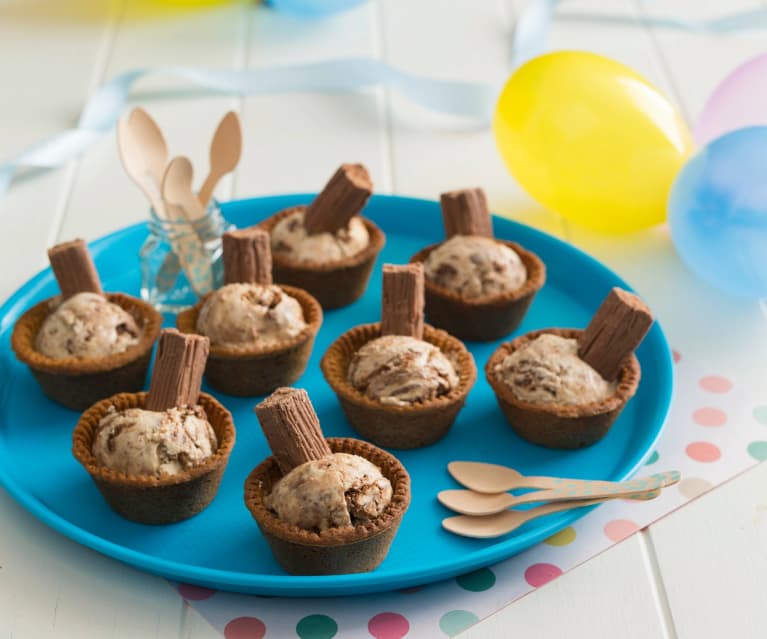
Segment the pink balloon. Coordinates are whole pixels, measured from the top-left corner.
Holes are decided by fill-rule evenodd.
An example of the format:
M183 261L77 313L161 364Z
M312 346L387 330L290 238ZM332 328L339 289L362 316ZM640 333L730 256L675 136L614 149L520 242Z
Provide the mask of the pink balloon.
M706 103L694 131L694 139L701 146L725 133L744 127L758 125L767 125L767 54L763 54L748 61L737 68L718 85Z

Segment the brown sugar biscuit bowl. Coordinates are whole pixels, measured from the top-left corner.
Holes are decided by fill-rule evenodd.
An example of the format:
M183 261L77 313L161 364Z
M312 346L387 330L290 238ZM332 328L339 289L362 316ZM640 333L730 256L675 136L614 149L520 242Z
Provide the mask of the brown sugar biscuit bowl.
M437 285L425 277L425 315L430 324L443 329L460 339L472 341L492 341L502 338L514 331L522 321L536 293L543 287L546 277L545 265L537 255L512 241L496 240L516 252L527 269L527 278L523 285L517 289L496 295L468 299ZM410 258L410 263L425 262L431 252L441 245L435 244L424 248Z
M160 478L138 475L130 475L101 466L96 461L92 449L99 422L112 406L118 411L133 408L144 408L147 393L121 393L96 403L82 414L73 432L73 454L91 476L99 490L112 509L124 518L144 524L166 524L178 522L193 516L208 506L215 496L235 442L235 430L231 414L226 408L210 395L201 392L198 403L202 406L218 440L218 445L213 455L196 466L175 475Z
M317 300L304 290L290 286L279 286L285 293L298 301L302 309L306 326L301 333L280 343L264 347L250 345L232 346L211 345L205 371L207 383L214 389L235 396L257 396L266 394L278 387L292 385L304 372L323 318L322 308ZM210 294L207 294L193 307L178 314L175 324L180 332L190 334L198 333L196 326L200 310Z
M476 367L472 356L461 342L444 331L424 324L423 340L437 346L454 366L460 382L448 394L428 401L408 406L387 405L371 399L352 386L347 376L352 357L366 343L381 336L381 324L379 322L355 327L340 336L329 348L321 360L321 369L326 380L336 394L343 410L352 427L362 436L380 446L398 449L412 449L432 444L446 435L466 400L468 394L476 380Z
M500 346L491 356L485 366L486 377L496 396L499 405L511 427L519 436L535 444L558 449L575 449L592 445L604 437L627 403L636 392L641 375L639 363L634 354L626 358L619 373L615 393L602 401L576 405L557 405L526 402L515 397L510 388L496 376L495 368L505 357L546 332L566 338L578 338L583 331L579 329L559 328L549 328L530 332Z
M11 345L17 358L28 366L45 394L54 401L66 407L77 410L83 410L101 399L122 392L138 391L143 387L151 358L152 348L161 330L162 316L149 304L137 298L119 293L107 293L106 298L132 315L143 331L139 342L122 352L98 358L76 358L53 359L37 351L35 341L44 321L51 311L52 298L41 302L29 309L17 321L12 332Z
M324 309L338 308L349 305L361 297L366 289L376 259L385 244L385 236L382 230L370 220L360 216L369 234L369 244L360 252L332 262L301 262L282 255L277 251L272 251L272 270L275 283L291 285L306 290L318 300ZM282 219L300 210L305 210L307 206L296 206L281 211L256 225L270 233L276 224Z
M364 458L376 465L392 485L392 500L383 513L372 522L347 528L332 528L318 533L300 528L282 521L264 505L263 496L270 494L274 485L282 476L273 456L268 457L251 472L245 483L245 503L271 549L277 562L289 573L299 575L324 575L366 572L375 569L386 556L410 501L410 478L404 467L394 456L367 442L350 438L327 438L331 451L353 454Z

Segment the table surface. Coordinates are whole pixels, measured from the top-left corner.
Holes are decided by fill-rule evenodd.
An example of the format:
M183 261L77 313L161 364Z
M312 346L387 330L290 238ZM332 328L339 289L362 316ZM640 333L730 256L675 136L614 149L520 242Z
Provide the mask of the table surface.
M206 167L209 135L226 109L239 111L247 137L244 156L236 174L222 182L217 193L221 199L318 189L341 161L362 161L370 168L378 191L433 198L442 191L475 184L486 187L493 210L560 236L596 256L625 277L654 308L676 348L715 370L736 370L765 378L767 314L759 304L728 300L692 277L673 255L666 227L624 238L604 238L579 229L534 204L507 174L494 147L492 132L425 111L382 89L337 94L306 93L245 98L206 95L163 77L142 81L132 95L134 102L148 107L165 131L173 152L190 155L196 167ZM522 0L375 0L321 23L277 15L247 0L164 16L145 13L151 3L125 0L0 0L0 156L9 158L32 142L74 125L88 95L105 80L129 68L166 64L245 68L354 56L372 56L417 73L452 79L496 82L507 76L510 35ZM764 595L767 590L767 466L759 465L465 631L464 638L511 636L532 629L538 636L597 637L759 637L767 635ZM43 526L0 489L0 638L95 637L171 637L209 639L218 634L159 578L142 573L82 547ZM593 17L707 17L766 6L757 0L678 0L662 3L621 0L571 0L558 14L549 39L553 48L584 48L616 58L643 73L671 98L688 120L693 122L716 83L742 61L763 51L764 31L738 36L695 35L637 24L597 22ZM45 248L76 236L92 239L146 216L146 204L119 164L112 135L63 169L18 180L0 206L0 299L4 299L45 263ZM172 98L158 96L169 88L178 88Z

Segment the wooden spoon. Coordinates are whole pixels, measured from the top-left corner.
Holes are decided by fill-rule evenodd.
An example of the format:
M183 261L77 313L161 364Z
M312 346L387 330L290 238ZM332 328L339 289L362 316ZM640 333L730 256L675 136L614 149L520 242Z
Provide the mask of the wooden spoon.
M658 473L647 478L630 480L610 484L606 487L593 486L593 482L574 484L565 481L556 488L533 491L519 496L507 493L483 494L468 490L445 490L438 493L438 500L447 507L455 511L466 515L481 516L498 513L515 506L529 503L562 501L622 498L636 498L647 492L677 483L681 477L677 471Z
M162 182L162 194L167 204L178 207L182 210L185 217L191 221L204 217L205 209L195 195L192 186L194 174L192 165L189 159L182 155L171 160L166 169Z
M131 135L142 158L145 178L150 187L159 195L168 157L168 151L166 142L161 130L153 118L143 108L135 107L128 116L128 125ZM161 206L160 210L155 209L160 218L164 213Z
M447 468L452 477L462 485L476 492L494 494L522 488L558 488L565 482L584 485L588 484L594 487L602 486L606 488L615 483L606 481L572 479L543 476L525 476L512 468L500 465L480 462L454 461L448 464Z
M131 115L120 119L117 126L117 137L119 154L123 167L128 175L146 196L158 217L164 217L165 209L160 193L160 181L155 179L151 169L148 164L146 148L142 145L142 140L136 133L130 122Z
M213 281L210 263L201 240L192 223L205 217L205 210L192 191L193 169L188 158L181 156L173 159L167 166L162 182L162 195L165 201L169 220L178 224L171 241L173 251L177 256L194 291L200 296L212 289ZM188 222L188 229L183 227L184 222Z
M462 536L481 539L497 537L510 533L533 519L558 512L595 505L602 503L607 499L589 499L587 500L569 501L547 504L525 510L508 510L495 514L483 516L469 516L461 515L443 519L442 525L446 530ZM662 490L657 489L642 494L641 499L652 499L658 496Z
M235 169L241 157L242 145L242 135L240 121L236 112L230 111L224 117L219 124L211 142L210 155L210 168L209 173L198 193L198 199L204 208L208 206L214 189L221 177Z

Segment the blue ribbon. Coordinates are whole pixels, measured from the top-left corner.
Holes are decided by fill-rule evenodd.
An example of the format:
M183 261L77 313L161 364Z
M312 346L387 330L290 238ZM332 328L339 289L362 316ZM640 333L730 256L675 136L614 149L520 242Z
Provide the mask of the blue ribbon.
M167 75L183 79L209 91L226 94L249 95L322 91L354 91L373 86L383 86L398 91L415 103L431 110L487 123L491 118L500 85L440 80L406 72L379 60L362 58L332 60L311 64L243 70L220 70L171 66L136 69L122 73L101 86L87 103L76 128L59 133L24 151L16 157L0 165L0 199L5 193L14 177L20 170L55 168L78 156L113 128L125 107L133 85L147 75ZM634 25L638 22L657 27L674 28L692 32L725 33L767 26L767 9L744 12L701 21L681 18L630 18L590 15L581 17L594 21ZM519 17L515 30L511 56L513 68L546 50L546 38L556 7L563 0L532 0Z

